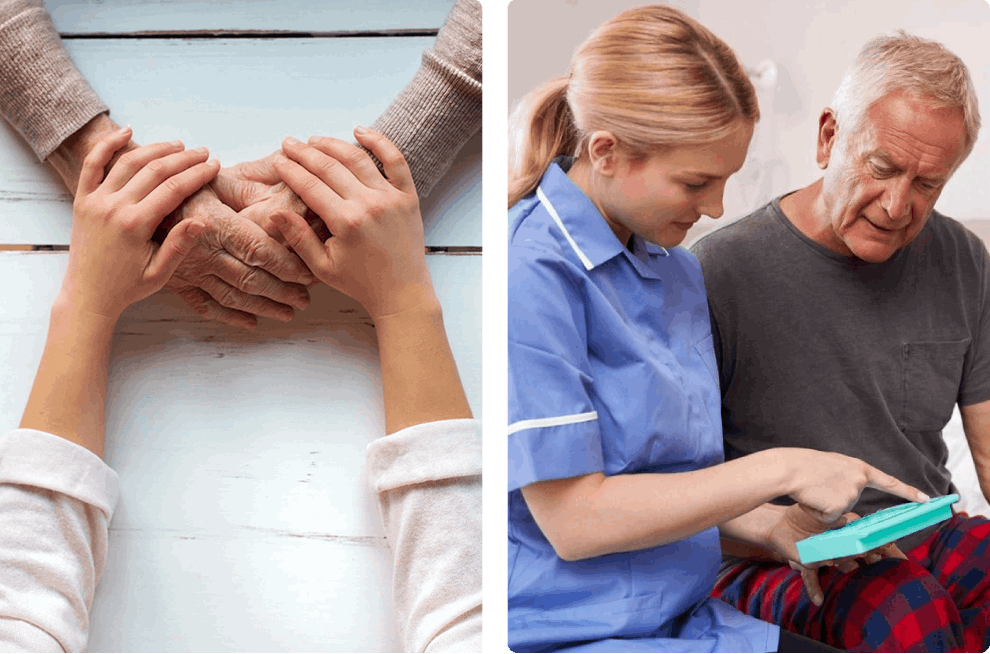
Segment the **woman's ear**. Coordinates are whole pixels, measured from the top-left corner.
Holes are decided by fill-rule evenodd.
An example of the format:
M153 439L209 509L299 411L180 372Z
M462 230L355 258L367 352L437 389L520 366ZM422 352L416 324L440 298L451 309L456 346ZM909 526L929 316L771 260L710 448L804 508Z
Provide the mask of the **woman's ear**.
M593 133L588 140L587 150L592 169L599 175L609 177L614 176L619 143L618 139L609 131L600 130Z

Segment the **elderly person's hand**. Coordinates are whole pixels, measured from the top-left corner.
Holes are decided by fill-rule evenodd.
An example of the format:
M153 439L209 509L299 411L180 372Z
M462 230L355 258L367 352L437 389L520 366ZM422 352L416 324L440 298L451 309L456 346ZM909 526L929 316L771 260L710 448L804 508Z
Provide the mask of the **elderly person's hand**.
M183 262L165 287L177 294L199 314L232 325L252 329L256 326L256 315L284 321L292 320L294 309L303 309L310 303L305 285L316 281L301 259L275 240L261 227L222 202L208 185L188 199L169 219L167 228L171 229L187 220L196 220L206 226L193 252Z
M905 559L907 558L893 542L865 553L850 557L805 564L800 563L796 545L798 541L829 530L842 527L861 516L854 513L847 513L834 523L828 524L822 522L799 504L795 504L781 511L779 520L771 527L766 537L766 543L777 557L788 562L792 568L800 572L805 587L812 602L817 606L821 606L824 597L819 578L819 571L822 567L833 566L844 572L852 572L860 566L855 559L863 559L868 565L888 557Z
M282 154L280 150L258 160L240 163L228 168L222 168L215 180L210 184L220 201L233 209L243 217L250 219L264 229L272 237L281 240L282 236L270 217L281 210L288 210L307 217L312 217L312 213L305 204L279 177L274 164L275 156Z

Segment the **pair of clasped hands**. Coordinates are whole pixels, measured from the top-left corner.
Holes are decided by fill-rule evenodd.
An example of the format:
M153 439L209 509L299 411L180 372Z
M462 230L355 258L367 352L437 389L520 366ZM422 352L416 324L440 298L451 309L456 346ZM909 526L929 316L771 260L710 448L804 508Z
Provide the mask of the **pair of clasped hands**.
M268 169L257 186L266 197L252 205L256 216L242 222L247 225L244 260L229 263L237 279L214 278L216 290L200 288L182 279L183 266L202 267L196 258L214 256L221 245L203 240L223 237L195 203L218 201L205 194L222 170L204 148L186 150L181 142L153 144L129 149L110 166L116 154L130 147L131 129L126 127L102 136L83 161L75 198L69 262L62 290L63 300L88 313L116 321L126 307L167 285L204 315L247 328L256 326L254 314L287 320L309 303L305 285L321 281L359 301L374 319L413 309L434 297L424 253L422 221L414 182L401 152L381 134L359 127L354 130L355 139L382 162L385 177L365 151L338 139L313 137L308 144L286 138L283 149L265 160ZM321 218L332 237L323 239L301 214L307 208ZM273 199L277 184L300 203L293 209ZM252 186L248 183L236 191L244 204L251 200ZM154 235L168 231L159 245ZM271 237L282 236L288 249ZM210 302L195 295L211 293ZM229 304L219 311L216 302Z

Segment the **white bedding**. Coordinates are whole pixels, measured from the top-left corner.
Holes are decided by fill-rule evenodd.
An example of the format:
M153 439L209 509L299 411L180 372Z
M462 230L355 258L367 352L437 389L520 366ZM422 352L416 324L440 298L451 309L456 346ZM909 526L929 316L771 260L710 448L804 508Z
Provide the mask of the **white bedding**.
M969 447L964 433L960 414L957 407L949 423L943 431L943 435L949 451L947 466L952 475L953 481L958 489L961 500L953 507L958 511L963 511L971 515L979 514L990 517L990 508L981 491Z

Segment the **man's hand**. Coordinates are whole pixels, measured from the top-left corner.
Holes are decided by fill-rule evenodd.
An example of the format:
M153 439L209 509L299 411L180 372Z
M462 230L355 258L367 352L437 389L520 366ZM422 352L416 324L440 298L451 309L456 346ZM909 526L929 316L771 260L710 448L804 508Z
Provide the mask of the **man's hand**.
M240 163L232 167L222 169L215 180L210 184L219 199L242 216L251 220L264 229L271 237L281 240L282 234L271 220L271 216L282 211L290 211L305 217L314 229L324 225L322 220L311 211L299 197L279 177L274 164L275 157L282 153L278 151L263 158L253 161Z
M172 229L185 220L194 220L206 226L196 246L172 276L166 288L177 294L199 314L231 325L255 329L257 315L284 321L292 320L294 309L304 309L309 303L309 295L304 285L314 283L315 279L299 258L270 237L266 231L222 202L210 187L204 187L185 202L170 218L167 228Z
M771 528L766 537L766 543L780 559L788 561L791 567L801 573L802 579L811 600L817 606L821 606L824 598L818 575L819 568L833 565L843 572L851 572L859 567L855 559L860 557L870 565L886 557L907 558L893 542L857 556L806 564L800 564L796 545L798 541L831 529L839 528L860 517L854 513L847 513L834 523L830 524L823 523L800 505L792 505L780 514L781 518Z

